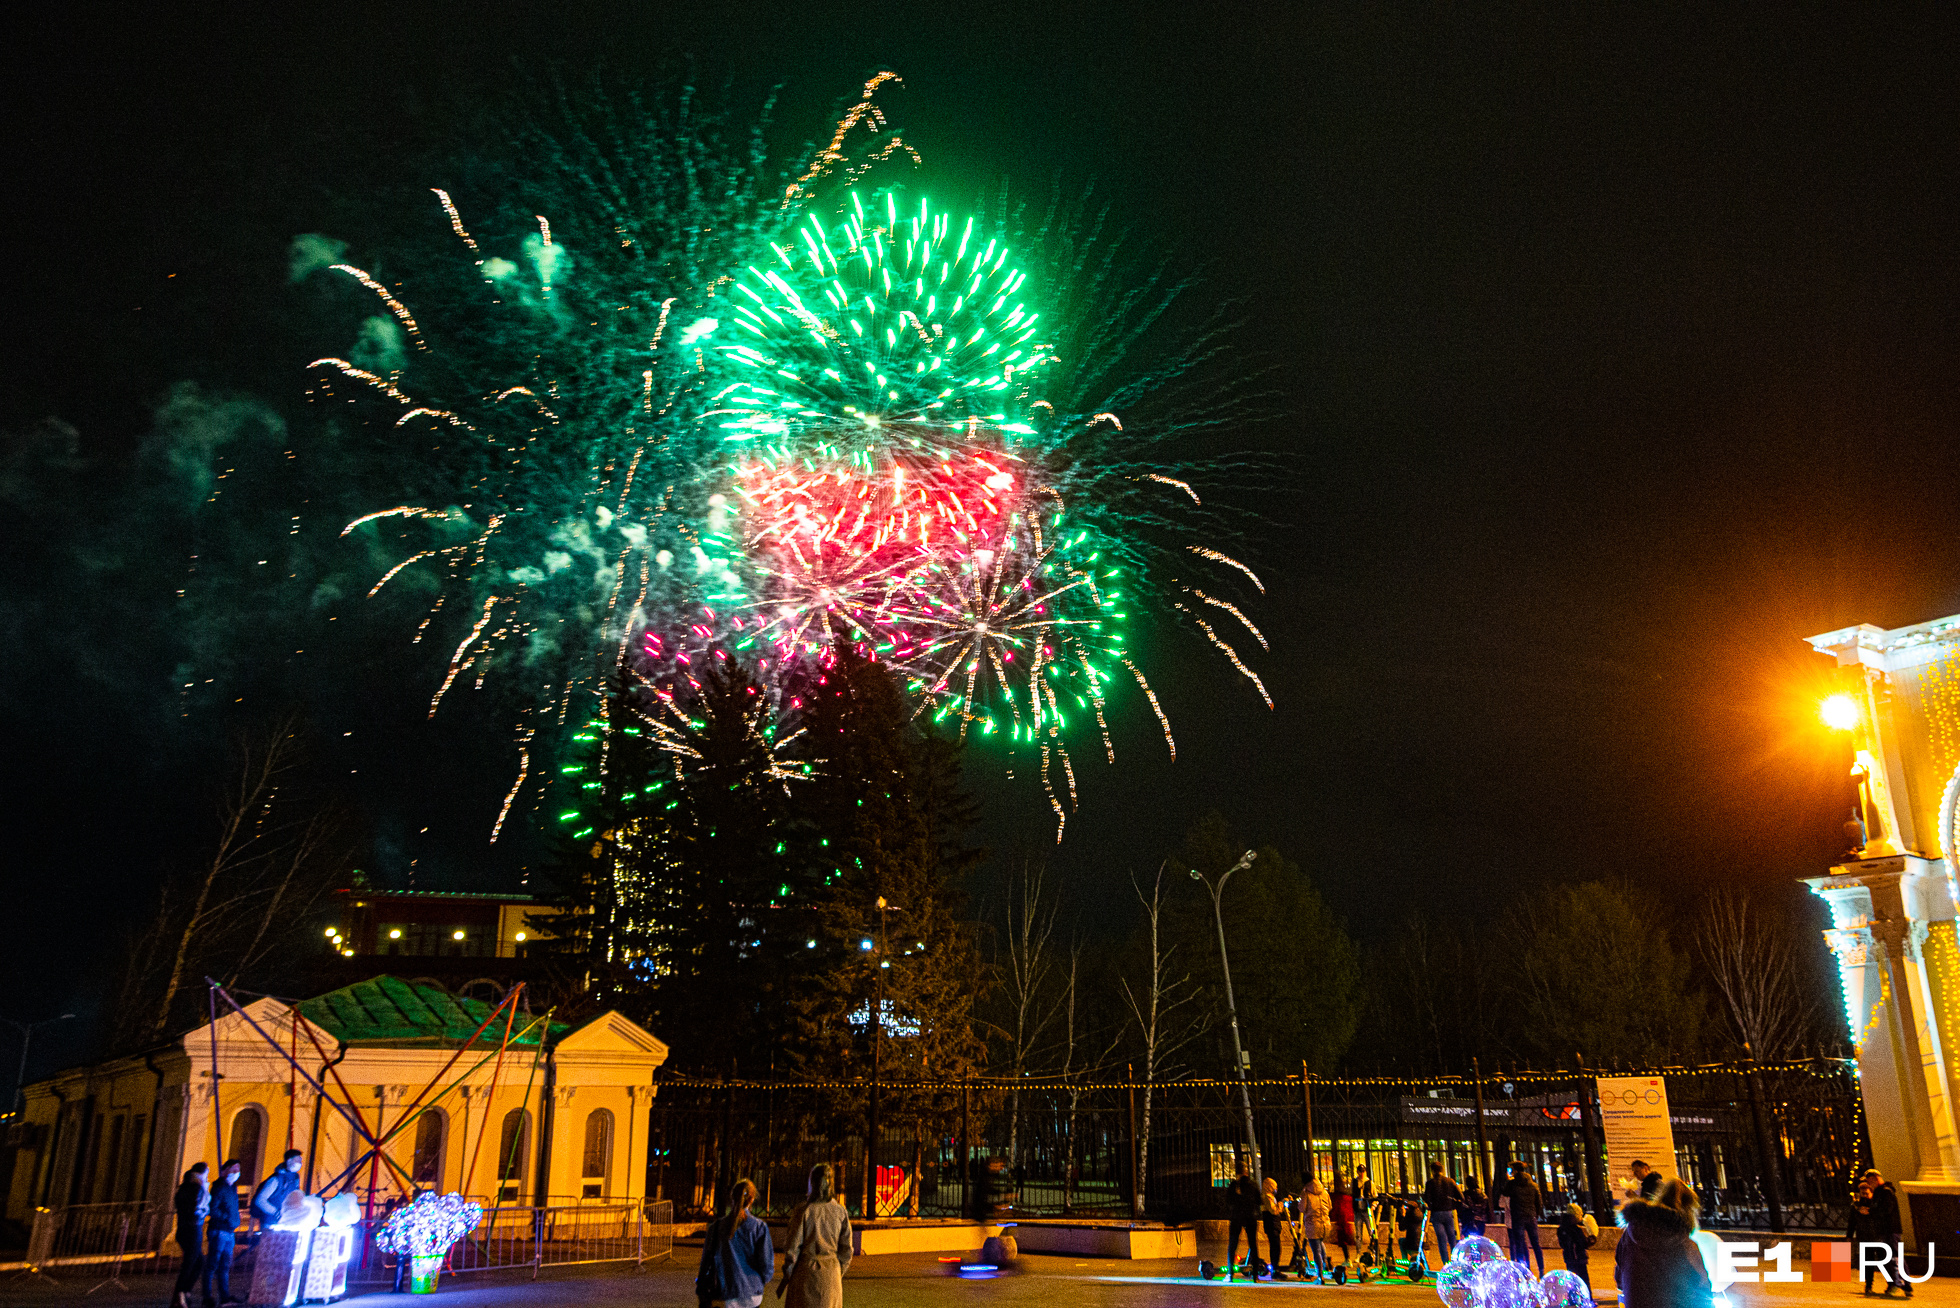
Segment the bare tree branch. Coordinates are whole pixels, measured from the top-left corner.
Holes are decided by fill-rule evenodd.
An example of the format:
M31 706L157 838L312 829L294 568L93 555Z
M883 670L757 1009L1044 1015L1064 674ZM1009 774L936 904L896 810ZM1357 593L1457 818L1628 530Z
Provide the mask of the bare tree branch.
M1699 917L1693 945L1720 998L1733 1036L1759 1061L1770 1061L1795 1054L1815 1024L1814 1000L1802 979L1789 935L1731 887L1713 893Z
M1144 1052L1145 1087L1142 1119L1138 1133L1139 1160L1133 1205L1135 1215L1142 1215L1149 1161L1154 1083L1178 1074L1172 1060L1181 1049L1198 1039L1210 1025L1209 1013L1199 1005L1203 994L1188 971L1172 976L1168 970L1175 947L1163 944L1162 919L1165 903L1164 875L1169 860L1161 863L1148 893L1133 875L1132 884L1145 913L1148 943L1146 973L1134 987L1129 978L1120 978L1124 998L1138 1029Z

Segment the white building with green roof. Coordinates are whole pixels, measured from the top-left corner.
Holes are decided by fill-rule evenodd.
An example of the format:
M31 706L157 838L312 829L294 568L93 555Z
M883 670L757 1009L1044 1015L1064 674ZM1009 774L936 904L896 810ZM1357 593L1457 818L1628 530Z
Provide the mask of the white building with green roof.
M465 1193L488 1206L628 1205L644 1199L653 1078L669 1051L655 1036L615 1012L570 1024L452 994L431 982L380 976L292 1004L266 997L141 1053L63 1072L27 1087L6 1214L24 1222L37 1207L145 1203L167 1207L175 1185L193 1163L240 1159L246 1188L278 1165L288 1147L304 1152L303 1184L316 1194L348 1190L378 1205L413 1188ZM369 1136L383 1141L379 1157L366 1144Z

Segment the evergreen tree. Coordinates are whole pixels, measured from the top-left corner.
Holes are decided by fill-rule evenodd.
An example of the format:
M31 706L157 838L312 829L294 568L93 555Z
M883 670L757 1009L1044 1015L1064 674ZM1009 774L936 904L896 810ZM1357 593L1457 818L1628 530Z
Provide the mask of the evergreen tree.
M720 1072L745 1050L768 1047L780 1032L783 977L805 961L790 941L803 933L791 924L803 899L794 870L788 787L800 771L783 760L779 725L755 681L733 660L721 660L679 689L614 686L600 721L582 739L598 747L593 762L577 765L592 796L574 820L585 826L561 867L566 919L552 925L564 952L584 968L584 999L620 1008L655 1030L672 1047L676 1066Z
M915 732L899 687L886 668L839 641L829 666L807 696L803 720L813 775L797 796L798 821L811 862L811 933L805 944L812 966L792 997L798 1037L788 1048L789 1061L806 1074L869 1075L873 1004L878 1016L880 1078L958 1077L976 1068L982 1052L971 1021L980 968L957 879L977 858L958 838L971 814L957 788L957 757Z
M1622 888L1599 881L1557 888L1546 899L1518 907L1511 925L1508 957L1496 961L1514 976L1515 1046L1543 1066L1566 1066L1577 1052L1596 1062L1618 1062L1641 1066L1694 1061L1706 1052L1708 1005L1706 995L1695 986L1695 966L1659 924L1662 913Z

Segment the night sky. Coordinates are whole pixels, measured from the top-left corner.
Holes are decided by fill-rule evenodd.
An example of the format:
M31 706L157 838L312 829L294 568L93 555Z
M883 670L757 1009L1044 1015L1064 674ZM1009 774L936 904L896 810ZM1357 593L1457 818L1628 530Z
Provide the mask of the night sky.
M1244 302L1243 351L1275 367L1283 416L1220 444L1284 454L1293 492L1265 498L1257 538L1276 711L1200 649L1160 650L1154 674L1179 738L1174 766L1140 708L1118 727L1118 767L1084 764L1083 807L1058 850L1044 805L974 761L996 859L1044 846L1086 906L1159 857L1209 808L1307 867L1363 939L1378 940L1413 906L1449 913L1563 880L1622 876L1683 893L1730 881L1801 910L1792 878L1819 873L1839 849L1845 747L1814 722L1825 663L1800 637L1864 620L1890 627L1960 611L1960 389L1955 388L1960 142L1952 28L1891 9L1726 20L1675 8L1657 18L1361 5L1275 21L1270 13L1063 6L836 7L602 6L475 4L447 8L190 6L168 15L46 6L18 20L5 49L8 347L0 378L0 640L8 922L0 1016L28 1019L87 1007L123 922L149 904L158 869L197 850L226 722L297 702L321 744L315 763L361 812L381 876L427 888L515 886L525 857L481 839L511 773L507 729L465 713L426 726L427 683L396 628L325 632L310 611L192 612L171 605L190 550L156 415L181 390L282 415L302 433L309 306L285 284L287 243L314 230L363 246L520 80L603 67L623 83L691 75L741 107L780 87L775 119L786 145L818 135L877 68L906 78L886 102L938 194L969 194L1004 175L1029 188L1094 183L1134 229L1205 275L1204 296ZM206 695L185 717L176 672L187 646L225 650L237 696ZM48 1039L43 1069L80 1051L81 1022ZM206 532L246 539L272 518L245 513Z

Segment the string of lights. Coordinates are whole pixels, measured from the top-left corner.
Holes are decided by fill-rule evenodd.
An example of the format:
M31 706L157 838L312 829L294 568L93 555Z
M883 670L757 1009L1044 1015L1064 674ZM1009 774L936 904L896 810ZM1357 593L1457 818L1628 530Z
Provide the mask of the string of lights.
M1746 1061L1619 1070L1603 1069L1494 1072L1479 1079L1460 1075L1339 1077L1308 1074L1303 1081L1307 1086L1331 1088L1443 1087L1466 1088L1563 1084L1594 1078L1603 1073L1618 1076L1695 1077L1719 1075L1759 1075L1769 1073L1803 1073L1826 1079L1855 1075L1855 1060L1821 1055L1816 1057L1761 1063ZM1057 1077L976 1077L967 1079L879 1080L879 1087L900 1090L1126 1090L1151 1088L1236 1089L1241 1083L1234 1079L1194 1078L1171 1081L1078 1081ZM804 1081L709 1078L677 1074L661 1077L656 1084L680 1087L722 1089L868 1089L873 1082L864 1078ZM1254 1087L1300 1087L1304 1078L1299 1076L1249 1079L1245 1084Z

